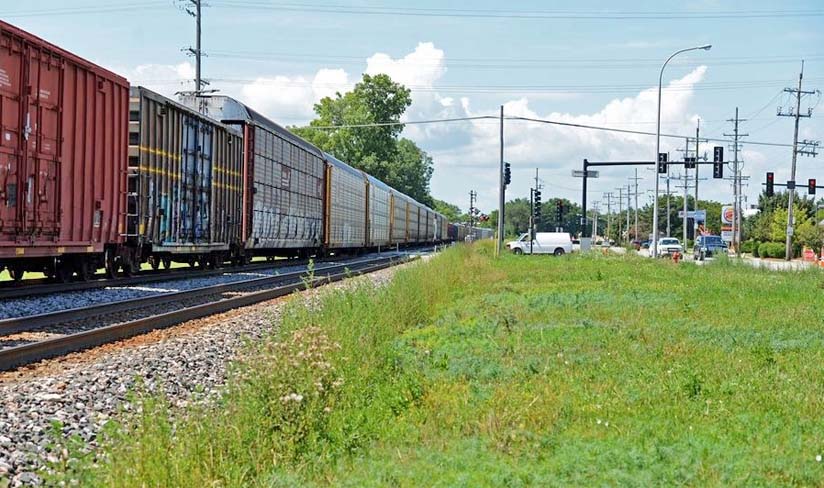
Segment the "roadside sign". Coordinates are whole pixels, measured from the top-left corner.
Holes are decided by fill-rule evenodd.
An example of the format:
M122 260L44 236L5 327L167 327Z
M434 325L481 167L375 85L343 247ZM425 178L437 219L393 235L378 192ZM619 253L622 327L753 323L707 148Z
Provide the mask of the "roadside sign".
M599 171L593 170L572 170L572 176L575 177L581 177L581 178L585 176L589 178L598 178L599 176Z
M721 213L721 221L722 225L725 224L729 224L729 225L733 224L734 215L735 209L734 211L734 206L730 205L728 206L722 206Z
M697 222L706 222L706 210L697 210L693 211L687 211L687 218L693 219ZM679 218L683 218L684 214L683 210L678 213Z

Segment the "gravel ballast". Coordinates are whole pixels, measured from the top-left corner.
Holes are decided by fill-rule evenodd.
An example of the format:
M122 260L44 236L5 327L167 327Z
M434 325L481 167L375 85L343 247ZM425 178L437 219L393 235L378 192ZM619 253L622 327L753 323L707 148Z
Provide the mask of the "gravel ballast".
M143 389L152 392L163 392L174 406L184 406L194 401L207 401L217 395L226 378L227 365L238 353L246 341L258 339L272 330L286 299L282 298L133 338L121 343L112 344L57 360L47 361L36 366L0 376L0 487L42 484L41 475L47 464L65 460L69 453L63 449L53 453L49 446L55 441L50 431L55 420L61 422L63 439L78 435L91 450L97 446L97 435L108 420L122 410L129 411L132 407L128 401L129 392L140 382ZM395 267L301 293L308 300L314 301L327 290L350 286L359 280L369 280L378 284L386 283L398 268Z
M236 270L227 269L225 273L219 275L186 279L163 280L159 278L157 282L135 286L110 287L5 300L0 301L0 320L65 310L143 297L247 280L255 278L279 275L305 270L307 264L295 264L297 265L279 266L273 265L271 269L265 270L245 271L241 268ZM323 267L368 259L380 256L407 256L408 252L369 253L357 259L340 259L318 262L314 265L319 272Z

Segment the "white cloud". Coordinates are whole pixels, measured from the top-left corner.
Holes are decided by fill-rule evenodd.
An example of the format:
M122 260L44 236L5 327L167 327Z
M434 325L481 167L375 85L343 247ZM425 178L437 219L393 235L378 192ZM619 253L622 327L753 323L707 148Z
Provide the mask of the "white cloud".
M184 90L189 90L193 89L195 74L195 68L193 64L189 62L185 62L175 65L145 64L135 67L127 76L133 84L137 84L166 95L172 95L176 92Z
M548 195L579 199L579 181L570 177L570 170L580 168L582 159L603 160L651 159L654 151L654 137L522 122L508 120L505 124L505 158L513 164L513 183L507 198L527 194L535 167L541 167L542 177L548 185ZM431 185L435 196L464 205L470 189L480 193L480 206L486 210L497 205L497 163L499 151L499 128L497 120L407 126L404 135L412 139L433 155L437 168ZM405 115L405 120L417 120L497 114L498 106L477 106L469 96L461 96L452 89L448 95L438 93L438 85L448 71L446 53L430 42L421 42L410 53L396 59L384 53L377 53L366 59L364 72L371 74L384 73L412 89L413 103ZM313 105L323 97L350 90L360 76L340 68L328 67L309 74L295 75L270 74L241 85L221 86L222 92L239 98L263 113L284 124L307 123L313 116ZM654 130L657 106L657 87L650 87L632 96L614 99L592 113L541 112L534 108L538 102L578 96L574 93L524 93L505 102L505 115L554 120L575 124ZM695 86L706 77L707 68L703 66L667 84L663 92L662 123L668 132L690 134L694 132L696 114L690 111ZM181 85L193 77L194 69L190 62L177 65L144 65L133 69L131 79L172 80L172 84L146 85L170 96L181 89ZM630 169L602 171L602 178L592 183L598 193L626 183ZM766 163L761 153L755 151L744 154L756 168ZM674 151L683 145L683 141L662 139L662 150ZM640 171L645 180L647 188L652 180L652 172ZM648 201L643 194L639 201Z
M336 92L344 92L352 88L347 72L341 69L320 69L311 79L303 76L289 77L285 76L265 77L258 78L251 83L243 85L240 90L240 99L249 105L278 121L285 123L308 122L313 116L313 105L321 99L327 96L334 96Z
M578 199L578 194L571 190L557 191L557 188L573 188L581 184L570 177L570 170L580 168L583 158L594 160L650 160L654 151L654 139L646 136L515 121L505 121L505 159L513 165L513 177L512 194L527 195L531 180L527 175L533 174L535 166L544 168L544 180L554 180L556 189L553 193ZM433 151L437 165L436 177L432 182L436 195L460 201L470 188L479 188L482 206L493 207L497 199L496 171L499 149L499 125L493 122L477 121L460 127L468 133L463 145L449 144L447 149ZM657 87L651 87L634 96L610 101L600 110L591 114L539 113L531 108L529 98L523 97L506 102L504 109L506 116L546 119L565 123L638 129L638 123L657 119ZM694 115L689 110L694 86L705 77L706 67L701 66L683 77L668 84L662 94L662 120L670 130L688 134L694 127ZM602 171L602 179L596 183L610 192L614 186L625 184L629 170ZM489 109L473 110L466 100L462 105L464 114L470 116L491 114ZM673 150L680 146L680 141L662 140L662 150ZM459 186L448 176L462 166ZM486 164L487 172L478 168Z

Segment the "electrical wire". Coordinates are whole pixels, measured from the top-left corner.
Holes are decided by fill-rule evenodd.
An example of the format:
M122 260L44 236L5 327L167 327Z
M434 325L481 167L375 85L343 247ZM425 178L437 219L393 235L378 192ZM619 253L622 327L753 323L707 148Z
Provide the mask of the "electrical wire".
M401 122L385 122L361 124L348 124L321 126L304 126L299 129L332 130L351 128L360 128L404 125L427 124L463 121L500 119L500 116L490 115L480 116ZM636 135L655 136L655 132L599 126L526 117L506 116L504 120L517 121L522 121L583 129L596 130ZM778 147L792 147L792 144L786 144L770 142L752 141L748 140L745 144ZM706 141L730 143L731 139L707 137L701 137ZM683 139L691 136L661 133L661 137Z
M564 10L516 10L424 8L400 7L381 7L322 4L261 2L247 0L224 0L212 6L243 9L288 11L295 12L370 15L459 18L490 19L535 19L616 20L648 20L693 19L698 20L721 19L765 19L803 17L817 17L824 16L824 10L819 9L799 10L736 10L701 12L627 11L603 11L599 12Z

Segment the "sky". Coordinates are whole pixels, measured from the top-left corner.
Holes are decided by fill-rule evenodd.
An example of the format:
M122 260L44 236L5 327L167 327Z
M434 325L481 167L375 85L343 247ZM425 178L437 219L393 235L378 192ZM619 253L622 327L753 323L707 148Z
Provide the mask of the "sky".
M679 136L660 141L674 161L699 124L702 137L723 138L732 131L736 106L741 116L743 174L752 176L744 190L750 204L755 204L767 171L775 171L777 182L789 180L792 148L753 144L746 141L792 144L794 119L775 115L793 105L784 88L797 86L801 60L805 59L804 90L824 89L824 4L818 1L715 1L711 0L614 2L474 1L248 0L209 0L203 11L203 73L211 88L240 99L283 125L304 125L313 118L313 105L323 97L350 90L363 74L386 73L412 90L413 103L403 120L410 121L499 115L502 105L505 115L655 133L658 77L662 62L676 50L711 43L712 49L681 54L668 64L663 76L662 132ZM30 0L0 5L0 18L127 77L132 82L170 95L193 87L194 63L184 50L194 44L195 23L183 8L189 0L110 0L105 3L82 0ZM537 167L544 200L554 197L581 200L581 180L571 176L585 158L591 161L653 160L656 137L506 120L504 155L514 171L506 199L529 196ZM404 134L433 156L435 170L431 183L432 195L467 209L471 190L477 191L482 212L496 208L500 125L496 119L466 121L406 126ZM604 195L630 183L634 168L605 168L589 183L588 200L606 206ZM801 113L814 106L813 116L801 120L800 139L824 140L824 107L818 93L804 98ZM733 199L730 181L712 179L711 166L701 166L698 196L728 203ZM816 158L799 157L796 181L824 180L824 154ZM654 172L639 166L639 206L651 202ZM698 153L712 158L714 145L725 145L726 159L732 159L732 147L722 142L702 142Z

